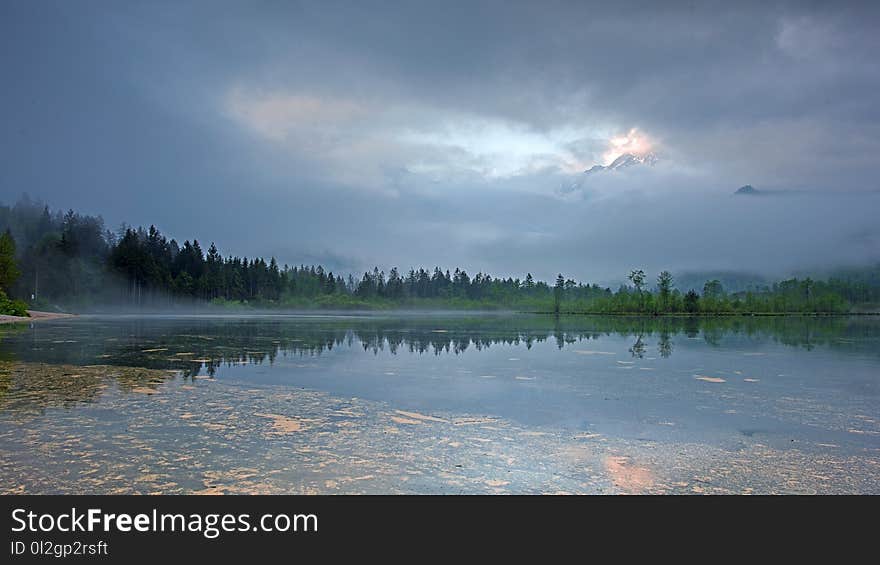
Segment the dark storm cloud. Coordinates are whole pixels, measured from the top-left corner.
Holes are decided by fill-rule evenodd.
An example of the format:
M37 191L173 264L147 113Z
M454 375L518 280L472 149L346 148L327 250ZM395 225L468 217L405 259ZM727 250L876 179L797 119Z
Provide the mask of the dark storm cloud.
M545 278L560 270L575 276L608 279L637 264L653 268L744 268L771 271L878 259L878 230L868 211L877 208L875 172L880 136L875 94L880 84L876 4L735 3L437 2L365 3L55 3L4 3L0 49L3 72L0 195L7 202L25 190L58 206L103 213L109 222L154 223L177 238L214 239L225 252L277 255L281 262L325 261L337 271L381 266L456 265L519 276L528 269ZM610 139L630 133L661 156L661 165L593 179L574 192L561 190L584 169L613 155ZM731 200L730 193L745 183L768 189L806 191L813 196L757 201Z

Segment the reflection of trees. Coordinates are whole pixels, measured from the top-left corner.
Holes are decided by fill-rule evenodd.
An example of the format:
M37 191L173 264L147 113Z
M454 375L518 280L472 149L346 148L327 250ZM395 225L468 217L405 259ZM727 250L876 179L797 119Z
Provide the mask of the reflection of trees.
M697 337L700 331L700 319L698 318L689 317L684 319L682 331L688 338L693 338Z
M703 330L702 334L704 341L708 344L716 347L720 345L721 339L724 335L724 329L717 327L708 327Z
M613 335L637 339L629 351L636 357L645 356L646 340L655 335L660 356L671 356L677 336L701 338L715 346L734 336L763 340L809 349L820 346L877 355L874 345L880 336L880 326L875 319L852 317L725 317L721 318L667 317L513 316L362 318L263 318L241 319L207 318L158 319L108 319L53 325L34 324L23 331L0 331L0 355L47 363L84 365L105 364L181 371L187 379L203 372L213 376L220 367L238 364L273 364L280 357L309 357L358 346L371 353L457 355L471 350L482 351L496 345L532 347L552 339L557 348Z
M632 357L640 359L644 357L645 350L646 348L643 339L643 335L638 335L636 340L634 344L629 348L629 353L630 351Z
M657 344L659 355L663 358L667 358L671 356L673 349L673 344L670 335L668 331L660 331L658 338L658 344Z

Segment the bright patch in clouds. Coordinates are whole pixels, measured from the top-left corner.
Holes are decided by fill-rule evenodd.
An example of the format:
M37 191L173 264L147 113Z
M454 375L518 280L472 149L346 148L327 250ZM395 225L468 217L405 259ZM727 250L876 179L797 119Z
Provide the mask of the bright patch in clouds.
M465 116L449 117L441 124L430 124L427 129L406 131L398 136L399 141L459 156L452 165L470 170L490 179L497 179L525 175L548 169L572 173L583 171L585 159L589 160L589 156L581 156L569 148L589 133L582 130L560 129L543 132L534 130L524 125L496 119Z
M618 157L624 154L631 154L642 157L655 150L655 143L648 138L649 137L637 129L633 128L627 134L615 136L610 139L608 148L602 155L604 163L602 164L608 165Z
M326 97L303 93L269 92L237 86L229 90L223 101L223 112L237 124L263 140L319 167L321 176L358 187L383 189L399 184L400 171L428 177L434 182L471 175L496 182L546 172L570 175L580 173L599 161L607 163L623 153L645 154L653 149L654 143L642 132L632 128L626 135L608 135L607 129L580 125L539 130L526 124L490 116L471 115L435 107L389 102Z

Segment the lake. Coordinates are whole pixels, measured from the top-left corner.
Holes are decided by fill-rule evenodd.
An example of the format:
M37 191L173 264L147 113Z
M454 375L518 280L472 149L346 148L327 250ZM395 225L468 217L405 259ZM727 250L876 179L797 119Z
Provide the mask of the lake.
M880 317L657 318L473 314L385 314L381 315L163 316L91 316L0 327L0 493L185 493L218 494L285 493L519 493L632 494L651 493L880 493Z

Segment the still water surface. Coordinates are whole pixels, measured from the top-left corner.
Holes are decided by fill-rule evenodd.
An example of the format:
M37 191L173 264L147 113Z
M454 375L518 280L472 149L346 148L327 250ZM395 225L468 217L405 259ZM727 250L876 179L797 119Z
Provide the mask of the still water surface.
M478 315L384 316L84 317L0 328L0 492L58 493L880 493L880 319L874 317L675 319Z

